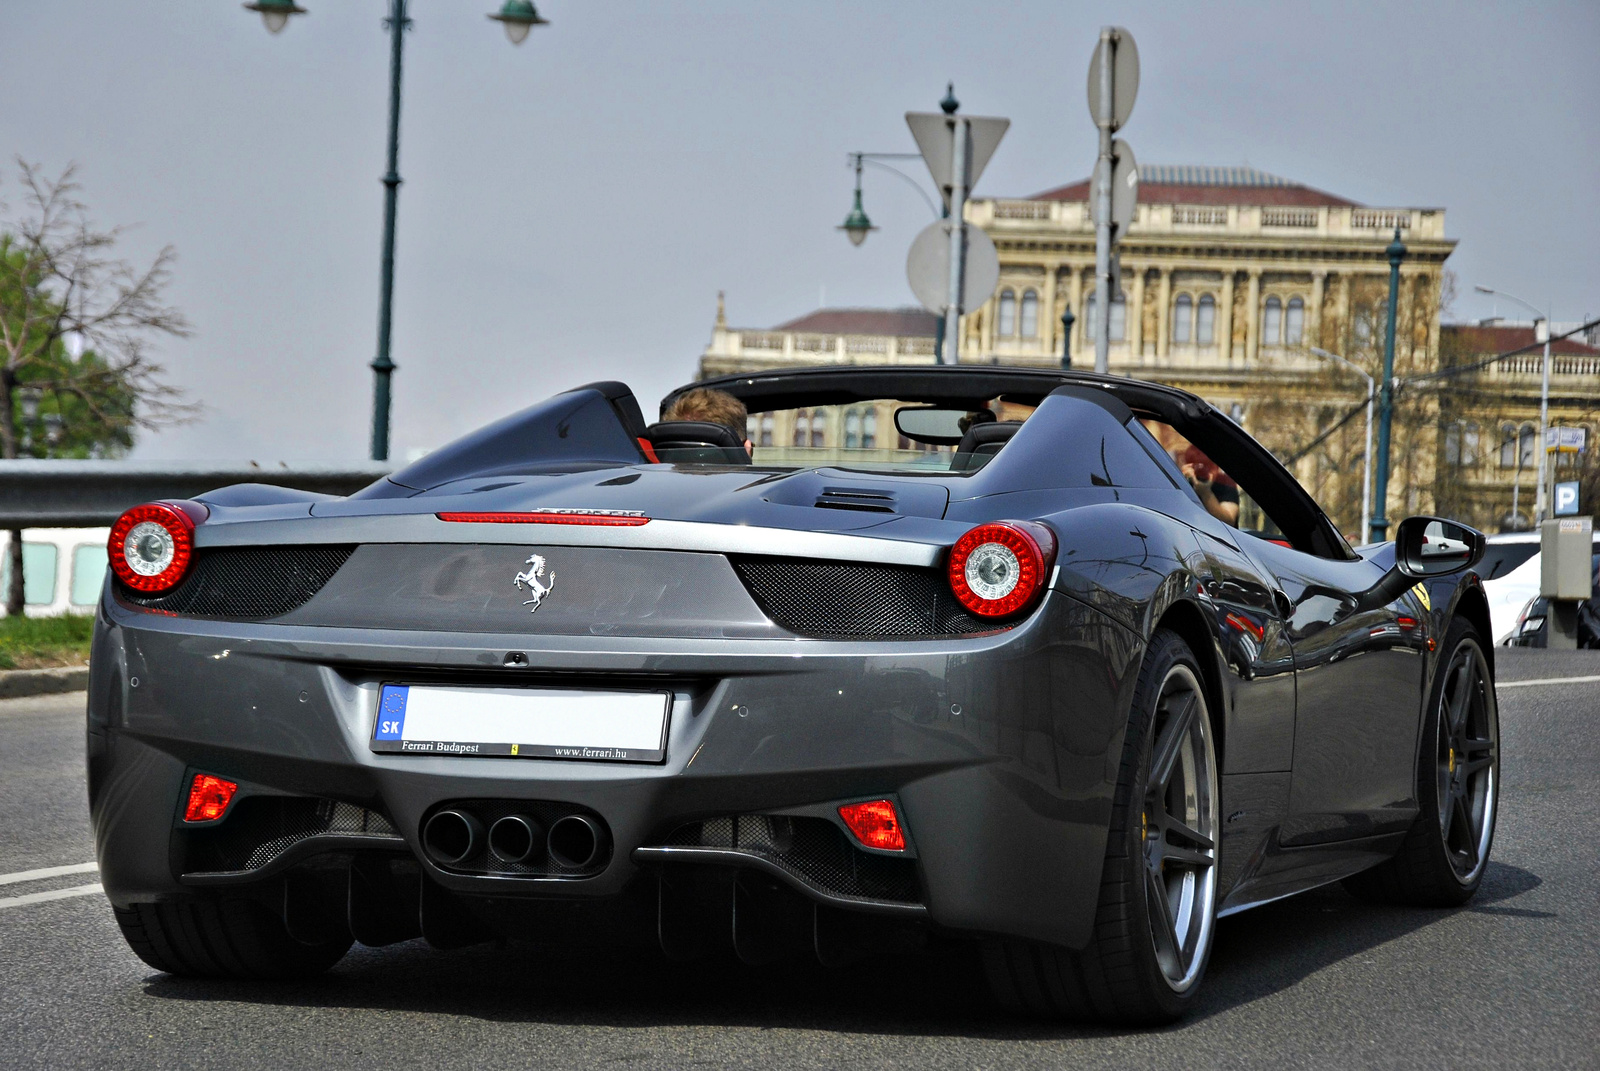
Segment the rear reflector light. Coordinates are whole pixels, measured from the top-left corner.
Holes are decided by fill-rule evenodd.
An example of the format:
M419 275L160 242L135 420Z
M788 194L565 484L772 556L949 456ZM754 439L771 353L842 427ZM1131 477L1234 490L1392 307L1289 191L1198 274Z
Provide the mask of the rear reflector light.
M442 521L470 523L512 523L608 526L642 526L652 519L640 513L628 511L550 509L524 512L442 512L435 515Z
M1031 608L1048 582L1048 571L1055 557L1056 540L1050 529L1035 522L1008 522L982 524L966 532L951 549L948 564L948 578L953 592L965 608L979 617L996 618L1010 616Z
M838 807L838 812L854 836L866 847L890 851L904 851L906 847L903 827L893 802L886 798Z
M219 819L225 814L238 787L236 783L208 774L196 774L192 780L184 817L184 822L207 822Z
M109 564L116 577L128 587L143 593L161 593L176 587L186 574L193 558L195 524L207 517L208 509L199 503L179 502L154 502L129 509L113 524L108 541Z

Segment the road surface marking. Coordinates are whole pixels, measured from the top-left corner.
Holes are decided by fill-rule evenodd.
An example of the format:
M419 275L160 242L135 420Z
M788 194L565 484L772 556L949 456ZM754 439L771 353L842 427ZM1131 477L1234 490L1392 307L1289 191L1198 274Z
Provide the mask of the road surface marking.
M50 867L0 875L0 885L35 881L60 876L95 872L99 869L96 862Z
M1497 689L1504 688L1546 685L1600 682L1600 675L1589 675L1561 678L1551 678L1515 681L1500 681L1496 683Z
M32 904L100 893L103 887L98 883L87 885L6 898L0 898L0 910Z

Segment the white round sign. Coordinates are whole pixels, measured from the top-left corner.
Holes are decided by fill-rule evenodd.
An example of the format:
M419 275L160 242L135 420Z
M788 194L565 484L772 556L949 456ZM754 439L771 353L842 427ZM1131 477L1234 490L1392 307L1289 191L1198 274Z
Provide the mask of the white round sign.
M907 262L907 277L912 291L925 308L938 315L947 311L949 291L951 220L940 220L926 227L912 243ZM965 265L959 313L964 313L980 306L993 294L999 279L998 253L993 242L981 228L968 223L963 225L965 240Z

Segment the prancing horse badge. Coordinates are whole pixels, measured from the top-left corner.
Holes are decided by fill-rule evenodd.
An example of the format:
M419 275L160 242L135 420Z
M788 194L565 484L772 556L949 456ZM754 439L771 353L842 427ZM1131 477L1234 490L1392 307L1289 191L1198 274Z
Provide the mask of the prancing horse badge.
M532 597L522 604L530 607L530 613L535 613L544 600L553 590L555 582L555 574L553 568L549 571L546 579L547 563L543 555L533 554L525 562L527 569L515 575L514 582L518 590L526 586Z

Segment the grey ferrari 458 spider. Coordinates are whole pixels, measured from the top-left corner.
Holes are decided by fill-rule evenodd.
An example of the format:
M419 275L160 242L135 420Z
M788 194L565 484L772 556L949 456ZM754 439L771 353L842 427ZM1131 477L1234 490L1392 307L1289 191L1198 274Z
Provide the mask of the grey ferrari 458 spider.
M87 745L91 809L104 887L131 948L163 972L235 978L289 977L328 969L350 948L420 938L444 948L505 936L544 945L648 940L675 958L728 950L751 962L964 942L1001 1003L1052 1015L1146 1024L1179 1016L1195 999L1222 916L1340 879L1362 897L1453 906L1473 895L1486 869L1497 804L1498 729L1480 533L1439 518L1407 518L1394 541L1357 554L1284 467L1228 418L1190 393L1082 373L976 367L807 368L694 383L737 421L683 417L683 387L650 425L623 384L582 385L489 426L344 499L249 484L131 509L114 526L91 663Z

